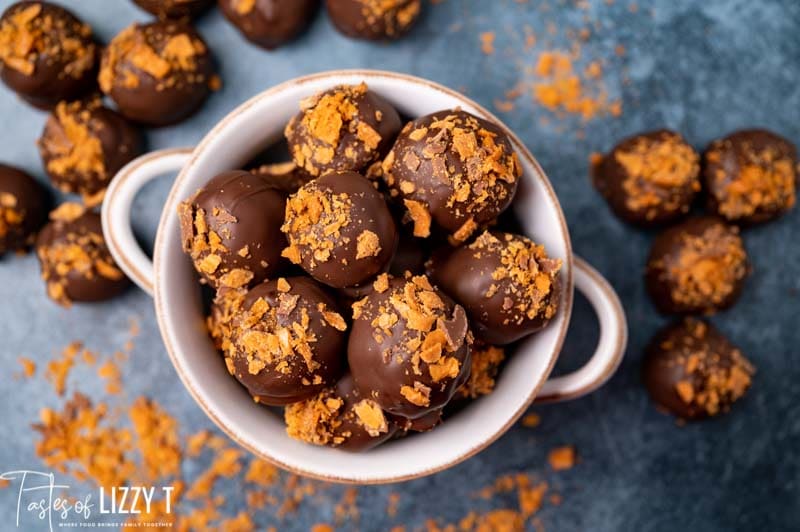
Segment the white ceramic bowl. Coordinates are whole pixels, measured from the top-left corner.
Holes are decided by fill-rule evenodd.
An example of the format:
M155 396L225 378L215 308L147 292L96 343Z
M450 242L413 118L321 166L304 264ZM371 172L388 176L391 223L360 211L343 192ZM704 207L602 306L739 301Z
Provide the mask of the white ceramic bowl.
M196 148L153 152L134 161L120 171L108 189L102 212L106 240L118 264L139 286L154 296L158 322L167 351L180 379L207 415L234 440L255 454L287 470L330 481L361 483L383 483L415 478L440 471L471 457L503 434L533 402L572 399L596 389L613 374L624 352L627 336L624 313L616 295L601 276L572 253L566 222L552 187L538 163L517 137L508 131L523 165L524 175L514 207L527 235L544 245L551 256L563 259L563 293L558 314L546 329L520 343L500 375L494 393L476 401L432 431L388 443L372 451L358 455L302 443L287 437L282 418L256 404L230 374L208 337L201 308L200 287L189 258L182 252L176 206L219 172L240 167L282 135L284 124L297 112L299 100L339 84L356 84L363 81L393 104L404 116L418 116L457 106L502 125L498 119L467 97L434 83L406 75L374 71L336 71L295 79L267 90L238 107L214 127ZM569 375L547 380L561 349L571 315L574 282L595 307L602 327L597 350L584 367ZM153 264L136 244L130 226L130 209L135 194L148 180L171 171L179 171L164 208L157 233Z

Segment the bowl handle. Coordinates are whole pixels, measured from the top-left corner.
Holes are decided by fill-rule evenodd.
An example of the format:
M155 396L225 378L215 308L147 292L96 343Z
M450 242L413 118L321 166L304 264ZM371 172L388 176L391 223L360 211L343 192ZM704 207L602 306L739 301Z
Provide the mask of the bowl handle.
M571 373L549 379L545 382L536 398L536 403L564 401L577 398L596 390L612 376L621 362L626 349L628 333L626 317L618 296L605 278L580 257L574 257L574 277L576 288L587 297L598 317L600 325L600 333L597 348L588 362L581 368Z
M134 199L141 188L152 179L167 173L176 173L186 165L192 153L193 148L175 148L155 151L136 158L120 170L112 180L105 194L101 214L104 237L111 254L124 273L149 295L153 296L154 276L153 262L144 252L135 239L131 225L131 207Z

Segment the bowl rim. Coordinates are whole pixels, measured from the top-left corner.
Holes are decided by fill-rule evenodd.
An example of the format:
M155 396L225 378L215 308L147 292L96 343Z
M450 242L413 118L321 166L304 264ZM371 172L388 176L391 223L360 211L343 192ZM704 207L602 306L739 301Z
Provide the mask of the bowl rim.
M288 472L317 480L341 484L360 485L376 485L403 482L425 477L451 468L473 457L494 443L511 428L531 405L551 373L562 349L570 323L574 296L574 257L568 225L559 200L549 179L536 158L516 134L501 120L483 106L461 93L436 82L410 74L372 69L338 69L301 76L287 80L258 93L236 107L219 120L192 150L188 161L181 169L172 184L159 220L153 251L154 273L153 294L157 320L162 339L171 362L184 386L209 419L233 441L257 457ZM170 205L175 204L177 191L205 147L235 118L259 102L291 88L329 78L334 85L340 77L363 77L369 85L369 78L381 78L423 86L440 92L475 108L489 120L495 123L508 135L518 152L538 172L542 185L555 206L566 249L565 261L568 274L564 280L563 306L559 311L565 314L545 372L542 378L532 389L523 403L498 430L487 436L469 450L440 465L405 475L372 478L363 480L320 473L285 463L267 454L246 441L217 417L195 388L198 384L194 382L182 371L177 353L179 347L172 345L165 317L166 312L159 287L159 272L162 260L160 250Z

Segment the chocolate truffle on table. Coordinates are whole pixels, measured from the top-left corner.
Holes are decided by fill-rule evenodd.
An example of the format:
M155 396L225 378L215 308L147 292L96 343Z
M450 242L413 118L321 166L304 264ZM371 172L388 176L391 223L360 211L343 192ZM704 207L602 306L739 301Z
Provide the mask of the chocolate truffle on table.
M36 243L36 252L40 262L42 277L45 281L49 297L63 306L69 306L73 302L95 302L109 299L121 293L129 284L128 280L115 263L104 241L100 215L76 203L64 203L50 214L50 221L39 234Z
M742 398L749 388L755 371L752 365L728 339L709 323L701 320L687 318L665 327L656 334L647 348L643 368L643 380L654 402L674 415L684 419L699 419L727 412L734 402Z
M99 203L111 178L125 165L142 152L143 143L141 133L119 114L103 106L98 97L86 101L60 102L48 119L38 144L45 168L53 184L63 192L81 194L86 204L91 206Z
M654 241L648 259L645 273L646 287L656 307L663 313L681 314L704 313L709 314L729 307L737 300L750 269L747 254L737 228L729 225L719 218L712 216L692 217L681 224L670 228L658 235Z
M152 126L161 126L173 124L186 118L199 108L211 91L217 89L220 82L215 73L213 61L207 46L200 35L188 25L177 21L159 21L143 25L134 24L120 32L109 44L102 57L99 79L100 89L113 100L122 114L133 121Z
M384 98L368 89L364 82L359 85L346 85L338 86L301 101L301 111L290 120L285 129L285 134L292 157L299 166L315 177L334 171L349 171L362 172L385 155L402 125L398 113Z
M213 4L213 0L133 0L136 5L161 19L169 19L192 18L201 14L205 11Z
M701 187L699 177L700 167L698 154L679 134L668 130L659 130L633 136L619 143L593 167L593 183L615 213L628 222L644 226L656 225L674 220L688 213L694 199Z
M703 176L707 194L709 209L731 222L748 224L769 221L792 209L796 202L796 191L798 176L798 156L796 147L786 139L766 130L742 130L711 143L704 154L704 165Z
M349 365L358 390L363 396L371 398L384 410L393 415L412 420L426 420L425 427L415 423L414 430L425 430L438 422L441 410L468 379L470 372L470 346L472 339L465 311L442 292L432 286L426 276L390 277L385 273L376 279L373 293L352 305L353 321L347 351Z
M204 281L216 288L222 287L235 288L256 284L277 274L285 264L280 255L286 241L280 229L286 202L284 194L273 188L259 176L240 170L235 170L222 173L212 179L191 197L179 205L178 210L184 251L191 256L196 269Z
M252 43L269 50L274 49L296 38L309 24L319 9L320 0L218 0L218 4L225 17Z
M370 181L355 172L335 172L324 175L305 185L287 199L285 221L282 230L286 235L289 245L283 252L283 256L300 266L314 278L328 285L338 288L357 285L387 269L397 247L398 234L396 226L382 194L378 192Z
M270 405L283 405L309 398L335 383L345 369L344 352L347 324L339 312L335 301L312 279L305 277L289 277L261 283L248 291L241 304L241 310L234 319L224 354L228 369L258 402Z
M345 35L353 38L369 40L387 40L400 38L410 30L418 19L421 9L422 0L326 0L327 9L330 17L336 28Z
M278 190L287 194L293 194L301 187L313 179L307 172L297 166L295 162L289 161L289 162L265 164L251 170L251 172L259 176L266 181L268 185Z
M391 417L386 415L375 401L365 397L356 389L352 376L348 372L334 386L309 399L286 406L285 415L288 434L293 438L313 444L329 446L352 452L362 452L371 449L392 438L399 428Z
M435 284L466 309L475 337L485 342L496 345L505 345L543 329L557 313L561 295L559 274L562 264L561 260L548 257L544 248L525 237L509 233L485 231L470 244L462 246L443 256L436 256L431 263L431 277Z
M32 245L37 232L45 222L47 218L47 211L48 197L45 191L34 178L22 170L0 163L0 256L10 251L16 251L25 249Z
M373 167L372 172L381 174L392 195L401 199L414 225L414 236L425 237L430 235L432 221L450 235L455 242L464 242L479 228L494 221L512 202L521 176L521 167L508 137L498 126L459 109L443 111L419 118L407 124L402 130L380 168Z
M93 40L91 28L76 17L69 11L57 5L42 1L32 2L25 1L12 4L0 18L0 76L5 84L29 103L39 108L48 109L60 101L80 98L95 87L98 58L98 47Z

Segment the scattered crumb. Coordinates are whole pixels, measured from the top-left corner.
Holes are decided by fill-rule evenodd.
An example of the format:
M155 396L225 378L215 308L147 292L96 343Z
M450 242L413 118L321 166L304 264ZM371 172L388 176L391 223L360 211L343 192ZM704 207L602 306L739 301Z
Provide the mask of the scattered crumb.
M558 471L571 469L576 464L576 454L574 446L563 446L552 449L548 455L548 461L553 470Z
M537 427L541 422L540 416L536 413L531 412L525 415L522 419L522 424L524 427L531 428Z

